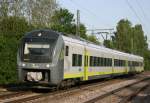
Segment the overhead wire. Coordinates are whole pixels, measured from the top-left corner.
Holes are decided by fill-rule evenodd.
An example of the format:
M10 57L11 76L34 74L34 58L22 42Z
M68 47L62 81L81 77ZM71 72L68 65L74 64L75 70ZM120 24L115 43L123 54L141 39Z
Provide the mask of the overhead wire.
M89 16L93 16L95 19L100 18L99 16L90 10L79 4L73 0L68 0L70 1L75 5L79 7L80 8L81 8L86 12L91 15ZM105 25L110 26L108 27L112 27L110 25L106 23Z
M140 22L142 23L142 21L140 17L138 15L135 10L129 2L128 0L125 0L127 4L132 11L135 15L139 21Z
M137 4L141 10L144 18L147 19L147 20L150 24L150 19L148 18L146 13L145 12L143 8L139 2L138 0L135 0Z
M148 32L147 25L146 27L145 22L144 24L141 18L137 13L135 9L133 7L129 2L128 0L125 0L127 4L132 11L135 15L137 19L138 19L140 23L144 25L147 32Z
M92 14L96 17L97 17L97 15L88 9L84 7L72 0L69 0L78 6L79 7L85 10L87 13Z
M142 25L143 23L147 32L148 34L148 30L147 27L142 21L141 19L137 14L135 10L129 2L128 0L125 0L127 3L129 7L134 13L137 18L140 22ZM143 12L144 12L143 8L142 11ZM138 2L138 1L137 0L137 2ZM144 14L145 16L145 13Z

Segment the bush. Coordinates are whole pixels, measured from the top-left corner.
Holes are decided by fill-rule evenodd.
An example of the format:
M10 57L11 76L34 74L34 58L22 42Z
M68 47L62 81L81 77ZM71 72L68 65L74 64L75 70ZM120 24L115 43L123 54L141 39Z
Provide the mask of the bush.
M0 53L0 84L5 84L15 82L17 81L17 76L16 72L17 68L16 63L18 45L20 41L20 39L25 33L26 32L31 30L32 28L33 30L33 26L28 24L26 20L24 18L16 17L8 17L6 18L2 18L0 21Z

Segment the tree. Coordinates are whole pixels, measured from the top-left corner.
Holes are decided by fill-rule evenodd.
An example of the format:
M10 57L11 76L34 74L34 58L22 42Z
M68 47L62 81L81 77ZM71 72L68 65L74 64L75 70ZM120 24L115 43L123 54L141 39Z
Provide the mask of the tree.
M8 16L12 16L25 17L28 21L31 25L31 23L35 25L37 27L46 27L50 26L51 22L51 18L53 14L57 7L57 5L56 0L13 0L13 2L7 2L10 0L2 0L2 2L0 4L0 16L4 17Z
M2 25L0 25L0 31L3 35L14 36L20 36L24 35L24 33L28 31L32 28L33 28L33 26L28 24L25 18L21 17L10 16L8 17L2 18L0 22L0 24L4 24Z
M144 33L142 29L142 25L138 24L134 26L133 29L133 35L132 33L133 37L133 53L143 56L144 55L144 51L147 50L148 46L147 44L147 40L145 36L144 37ZM139 39L140 37L140 41Z
M89 35L87 39L88 40L94 43L99 45L100 43L96 37L97 36L91 35Z
M61 9L57 10L56 10L52 18L52 23L51 27L52 29L57 31L62 32L68 33L75 34L75 29L76 25L74 24L74 20L75 21L73 17L75 16L66 9L59 8Z
M51 19L53 15L55 10L56 10L57 4L56 5L56 0L37 0L33 1L31 0L27 0L27 4L29 5L28 8L29 6L28 12L31 17L32 24L35 24L33 25L40 27L38 26L43 27L45 27L43 26L47 27L51 25Z
M105 46L110 48L114 48L121 51L134 54L136 55L140 55L140 56L144 57L145 69L149 69L150 59L150 51L148 49L147 38L144 34L142 27L142 25L138 24L136 24L136 25L132 27L131 22L128 20L123 19L119 21L117 25L117 30L114 34L114 36L112 36L112 40L104 41Z
M118 22L116 29L117 27L117 31L115 35L116 48L119 50L124 51L130 53L131 53L132 49L131 51L131 40L130 39L132 38L131 34L132 36L132 31L130 30L132 30L131 26L131 22L127 20L123 19L119 21L119 24Z
M146 50L144 53L144 66L145 70L150 70L150 50Z
M112 48L113 49L114 48L112 40L104 40L104 46L106 46L108 48Z
M85 39L88 39L88 37L86 33L86 28L84 24L80 24L80 36Z
M75 35L76 33L76 26L75 22L74 15L66 9L61 8L57 10L56 10L52 18L52 22L51 29L53 29L53 30L69 34ZM80 24L80 37L87 39L85 38L87 38L86 31L86 26L85 28L84 24Z
M2 0L0 4L0 15L1 17L5 17L8 16L9 7L9 3L5 2L5 0Z
M17 60L16 60L18 48L18 46L22 37L26 32L31 30L34 29L32 25L29 25L25 18L18 17L14 17L15 16L11 17L6 17L1 19L0 24L4 24L2 25L0 25L0 84L11 83L13 83L17 81L17 69L16 65Z

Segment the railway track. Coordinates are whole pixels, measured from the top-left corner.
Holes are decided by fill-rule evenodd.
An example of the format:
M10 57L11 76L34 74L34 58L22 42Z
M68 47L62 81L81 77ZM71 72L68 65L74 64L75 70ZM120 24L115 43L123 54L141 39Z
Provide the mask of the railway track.
M6 94L0 95L0 100L9 99L10 98L17 97L22 95L31 94L32 92L27 91L29 92L21 91L19 92L15 92Z
M68 89L56 91L54 91L47 93L35 93L30 91L18 92L4 95L0 96L0 102L5 103L3 102L8 103L17 103L28 102L39 103L51 100L53 102L57 102L57 100L61 99L63 96L63 98L67 98L71 95L80 95L80 93L88 91L87 94L89 91L89 93L98 89L107 87L108 86L114 84L114 85L120 83L130 80L132 78L133 78L135 79L140 77L135 76L127 79L121 78L123 79L112 79L105 81L100 81L95 83L87 84L86 83L78 86L73 87ZM129 87L135 84L137 84L141 82L147 80L145 79L141 79L140 81L136 82L132 83L134 84L127 85L121 88L116 89L112 91L109 91L107 94L106 92L102 95L98 97L98 96L94 98L87 100L86 100L83 102L89 103L98 101L98 100L106 97L112 94L121 90L121 89ZM62 101L59 103L62 103L63 99ZM100 92L99 90L98 93ZM126 101L126 100L122 100L125 101ZM80 96L79 98L81 98ZM126 99L128 100L130 99Z
M149 83L145 82L146 81L150 81L150 78L146 78L146 79L141 80L137 82L135 82L131 84L115 89L109 92L99 96L91 99L83 103L103 103L106 99L110 99L110 98L112 99L108 102L115 103L126 103L132 100L132 98L134 98L137 94L145 89L149 86ZM135 88L136 86L136 89L130 93L130 91L127 95L126 91L127 92L131 90L133 89L131 88ZM123 96L124 95L126 96Z
M0 97L0 102L11 103L16 103L29 102L33 102L38 99L45 98L45 97L52 98L56 96L59 96L64 95L70 93L76 92L82 90L80 89L84 90L90 88L101 86L105 86L113 83L117 83L123 81L120 79L115 79L113 80L108 80L103 82L99 82L95 83L87 84L86 83L79 86L77 86L67 89L63 90L55 91L48 93L37 93L36 95L32 95L35 93L31 92L21 92L13 93L8 95L4 95ZM15 98L16 97L18 98Z
M140 78L137 78L133 80L127 80L112 82L109 81L108 85L107 83L102 85L96 84L98 85L89 86L81 88L77 90L77 89L71 92L70 89L68 92L64 93L61 94L61 93L58 94L53 96L49 96L32 101L31 102L41 103L42 101L47 102L51 101L53 103L53 102L56 103L61 103L63 102L68 103L72 102L79 103L84 103L82 102L89 103L94 103L98 101L100 99L102 99L110 95L115 94L115 93L120 91L125 88L127 88L134 85L139 85L139 83L144 84L142 83L150 79L150 77L147 78L143 78L139 80L136 80ZM103 101L99 103L104 103ZM107 102L105 103L109 103L111 102ZM147 86L147 85L148 84L144 85ZM116 103L115 101L114 103ZM118 87L119 86L121 87Z
M14 101L19 100L25 98L34 97L35 96L42 95L38 93L34 93L30 91L20 91L22 92L18 92L7 94L5 94L0 96L0 103L17 103Z
M135 97L136 97L136 95L140 93L142 91L146 89L149 85L150 84L145 84L142 86L134 92L130 94L130 95L121 100L119 103L126 103L130 101Z

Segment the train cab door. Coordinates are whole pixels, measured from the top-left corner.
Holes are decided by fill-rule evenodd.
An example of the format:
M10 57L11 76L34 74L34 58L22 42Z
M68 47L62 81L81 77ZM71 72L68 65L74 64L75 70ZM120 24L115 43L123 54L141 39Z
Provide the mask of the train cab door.
M87 50L85 50L84 57L84 75L83 80L88 80L88 75L89 63L89 54Z

